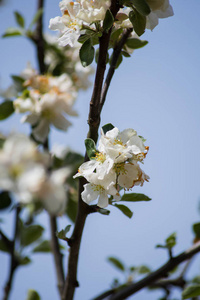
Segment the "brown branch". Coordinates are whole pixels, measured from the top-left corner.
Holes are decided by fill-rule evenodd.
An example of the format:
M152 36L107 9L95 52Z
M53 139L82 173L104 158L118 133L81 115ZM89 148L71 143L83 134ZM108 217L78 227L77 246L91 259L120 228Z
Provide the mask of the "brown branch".
M199 242L195 244L189 249L177 256L172 258L165 264L162 267L155 271L150 274L143 279L136 283L132 283L132 284L117 292L112 296L108 299L113 300L119 300L124 299L129 296L134 294L138 291L144 288L149 286L156 281L161 278L166 276L168 272L172 270L181 263L189 259L199 252L200 252L200 242Z
M84 227L87 216L89 213L94 212L93 208L84 203L81 198L81 194L83 190L83 186L86 182L84 178L79 179L79 194L78 209L77 216L73 233L68 243L70 247L70 252L68 262L68 272L65 284L63 293L62 300L72 300L74 295L75 289L78 285L77 276L77 270L79 253L81 240ZM107 53L110 39L111 29L110 28L109 32L103 32L102 36L99 40L99 56L97 66L95 79L93 91L90 103L90 108L88 120L89 128L88 137L92 138L96 143L98 138L98 130L100 122L100 103L104 74L106 69L106 65ZM112 0L110 9L114 17L117 13L120 7L118 5L116 0ZM86 153L85 157L85 161L89 160Z
M12 242L10 242L9 250L10 254L10 265L8 279L6 284L4 288L4 293L3 300L8 300L12 286L14 275L15 272L17 267L19 266L18 260L16 259L15 252L15 245L18 235L19 224L19 220L20 206L17 206L16 209L15 217L14 234ZM2 236L3 238L3 235Z
M115 72L118 59L120 55L122 49L126 41L133 29L131 28L129 28L124 31L124 32L121 39L120 40L116 45L113 50L112 59L110 65L110 67L107 74L105 82L103 87L102 92L100 103L100 111L102 110L103 106L104 105L108 90L109 87L112 79Z
M50 218L51 237L51 246L54 258L56 270L58 286L59 292L61 297L64 285L64 280L63 261L63 257L60 251L60 248L57 236L56 237L57 228L57 224L56 217L54 216L49 216Z
M41 74L45 73L46 69L46 66L44 61L45 55L45 43L43 35L43 13L42 13L39 19L38 18L36 29L33 35L32 37L31 35L31 40L33 41L36 46L37 52L37 58L39 66L40 72ZM44 5L44 0L38 0L38 10L41 9L43 9Z
M104 77L106 66L107 55L110 37L112 29L112 28L107 32L103 32L102 36L99 39L99 53L97 67L92 96L90 103L90 109L88 121L89 127L88 137L91 138L96 142L97 142L98 136L98 130L100 123L100 112L101 114L100 106L101 96ZM110 9L114 17L114 19L120 7L119 6L115 0L112 0Z

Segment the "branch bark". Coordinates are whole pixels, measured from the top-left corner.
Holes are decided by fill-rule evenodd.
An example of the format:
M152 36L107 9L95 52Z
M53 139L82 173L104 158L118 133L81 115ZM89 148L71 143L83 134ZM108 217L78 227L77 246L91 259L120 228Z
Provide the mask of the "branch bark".
M49 216L50 218L51 237L51 246L54 258L56 270L58 286L60 297L62 296L62 293L64 285L64 280L63 261L63 257L60 251L60 249L58 239L56 236L57 228L57 221L55 216Z
M113 50L112 59L111 64L110 62L110 67L108 71L104 85L102 91L102 93L100 101L100 111L101 111L105 102L105 101L110 84L115 72L118 59L120 55L121 51L129 36L133 29L131 28L127 28L129 29L126 29L122 36L122 37L118 43L116 45Z
M199 252L200 252L200 242L199 242L195 244L189 249L177 256L172 258L165 264L162 267L155 271L150 274L143 279L136 283L132 283L132 284L117 292L112 296L108 299L113 300L119 300L124 299L134 294L138 291L146 287L147 287L159 279L167 275L168 272L172 270L181 263L189 259Z
M19 220L20 206L17 206L16 208L15 217L14 234L12 242L10 244L10 265L8 279L6 284L4 288L4 293L3 300L8 300L11 290L13 282L14 274L18 266L19 265L15 255L15 245L18 235L19 224Z
M79 181L79 190L78 211L74 229L73 233L68 243L70 247L70 252L68 262L68 272L64 287L63 295L61 300L72 300L74 295L75 289L79 285L77 279L77 270L79 254L81 240L86 219L89 213L94 212L93 208L84 203L81 198L81 194L83 190L83 186L86 182L84 178L80 178ZM87 137L92 138L96 144L98 137L98 130L100 123L100 103L102 88L106 66L107 53L108 49L111 29L107 32L103 32L102 36L99 40L99 55L96 72L93 91L90 103L90 108L88 120L89 127L89 131ZM118 5L116 0L112 0L110 9L114 17L115 17L120 7ZM89 160L86 153L85 157L85 161Z
M35 45L36 45L37 53L37 58L40 71L41 75L42 74L46 72L46 66L44 61L45 55L45 44L43 34L43 12L37 22L35 33L31 38ZM38 10L41 9L43 9L44 5L44 0L38 0Z

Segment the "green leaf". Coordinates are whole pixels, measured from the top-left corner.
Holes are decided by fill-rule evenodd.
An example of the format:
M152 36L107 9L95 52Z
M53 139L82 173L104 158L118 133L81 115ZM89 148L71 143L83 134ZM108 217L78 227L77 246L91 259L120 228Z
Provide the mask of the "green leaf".
M56 236L60 239L67 241L68 239L66 236L66 234L70 231L71 225L67 225L65 229L60 231L56 233Z
M130 1L134 6L137 10L138 12L144 16L146 16L150 14L151 10L149 6L145 0L130 0Z
M182 293L182 299L188 299L194 297L200 296L200 285L193 285L191 286L190 286L184 289Z
M108 32L111 27L112 27L114 20L114 18L109 8L106 12L106 13L103 23L103 30Z
M90 35L88 34L81 34L78 39L78 42L82 44L83 43L89 39L90 39Z
M33 18L29 26L29 29L33 28L32 27L38 20L42 15L43 13L43 8L40 8L36 13Z
M166 240L166 245L168 249L169 249L173 248L176 244L176 233L175 232L171 234Z
M126 43L127 47L131 48L132 49L138 49L143 47L148 44L148 41L142 40L135 38L129 38L131 39L127 39Z
M29 265L27 264L31 263L31 259L27 256L23 257L20 257L18 261L19 261L19 265Z
M127 52L123 50L122 49L121 54L125 57L131 57L131 55Z
M108 261L114 266L118 269L122 271L125 271L125 268L122 262L118 259L114 257L108 257Z
M11 76L15 86L18 91L23 91L24 89L24 88L23 84L25 80L21 77L16 75L13 75Z
M109 215L110 213L110 211L106 209L103 208L99 208L98 211L100 214L105 215Z
M25 226L21 228L21 242L22 246L27 246L31 244L40 238L44 230L44 228L42 226L38 225L30 225L32 226L25 227Z
M120 54L117 61L115 68L116 70L118 68L121 63L122 63L123 59L122 53L120 53ZM111 57L110 61L112 59L112 55Z
M9 253L10 251L10 250L6 244L3 240L4 239L0 239L0 251L6 252Z
M22 29L10 27L8 28L7 28L5 32L2 36L3 38L8 37L18 36L22 36L24 32L23 31Z
M23 17L19 12L15 11L14 13L15 17L15 19L17 23L20 27L24 28L25 24L24 18Z
M26 300L40 300L40 297L38 293L34 290L30 289L28 292L28 294Z
M91 39L89 39L85 41L81 47L80 50L79 54L81 62L83 66L84 67L85 67L91 64L94 58L95 51L93 46L92 45Z
M3 120L7 118L13 114L14 110L13 102L9 100L6 100L0 104L0 120Z
M0 138L0 149L2 149L4 144L5 140L4 138Z
M110 123L107 124L102 127L102 129L104 134L105 134L109 131L113 129L115 127Z
M145 274L151 272L151 270L149 269L150 268L144 265L140 265L142 266L137 267L137 270L139 274Z
M197 223L193 224L193 232L194 232L196 237L199 238L200 238L200 223Z
M12 201L8 192L6 191L2 191L4 192L0 192L0 210L2 210L8 208L12 202Z
M125 194L121 197L121 201L135 202L142 201L149 201L152 199L147 196L143 194L139 193L128 193L130 194Z
M135 32L136 32L138 36L140 36L145 32L146 24L146 17L142 15L138 12L136 10L129 12L129 18L133 26Z
M34 253L39 252L46 252L44 253L48 252L51 252L51 247L50 242L49 240L45 240L43 241L33 249L33 251Z
M124 29L120 28L112 32L111 37L110 39L112 43L116 42L121 34L122 34L123 30Z
M96 153L99 151L96 150L96 146L95 143L92 139L88 138L86 139L85 140L85 145L87 154L90 160L95 158L96 157Z
M68 194L68 201L66 211L67 216L71 219L72 222L75 222L77 213L78 205L78 194L76 190L72 192L70 191Z
M133 213L127 206L119 204L114 204L113 206L117 207L123 214L130 218L133 216Z

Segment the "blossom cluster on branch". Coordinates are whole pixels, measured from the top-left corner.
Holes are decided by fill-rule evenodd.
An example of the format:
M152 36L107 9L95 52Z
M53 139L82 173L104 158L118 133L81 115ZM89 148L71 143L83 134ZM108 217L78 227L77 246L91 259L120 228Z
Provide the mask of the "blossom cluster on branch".
M95 34L101 35L101 33L105 28L103 21L110 19L106 15L111 5L111 0L77 0L73 1L69 0L62 0L59 5L62 15L51 19L49 27L53 30L58 30L61 34L58 40L59 45L63 46L70 45L72 48L77 41L81 41L79 39L80 35L90 31L92 37L94 38ZM142 0L140 4L139 1L127 0L122 0L118 2L120 8L115 18L113 25L113 32L120 28L134 28L132 35L138 38L144 32L145 28L153 30L154 27L158 25L159 19L169 17L173 15L173 9L168 0Z
M0 150L0 189L14 193L20 203L27 204L34 202L40 202L41 206L47 209L52 214L60 214L64 212L66 207L67 199L66 187L64 184L67 178L71 173L71 169L67 167L52 171L50 171L51 162L50 155L44 152L39 151L37 145L26 136L21 134L12 134L4 140L2 148Z
M84 190L81 195L84 202L89 203L98 198L98 206L102 208L108 206L110 200L114 199L118 202L121 198L119 192L121 189L128 190L137 185L143 186L144 181L149 181L149 176L145 174L143 170L140 167L138 163L143 161L148 151L148 147L145 147L143 143L142 138L138 136L136 131L132 129L127 129L121 132L117 127L114 127L110 124L106 124L101 131L101 136L98 149L96 149L94 143L90 138L85 140L88 155L91 160L82 164L74 178L82 176L90 183L84 184Z

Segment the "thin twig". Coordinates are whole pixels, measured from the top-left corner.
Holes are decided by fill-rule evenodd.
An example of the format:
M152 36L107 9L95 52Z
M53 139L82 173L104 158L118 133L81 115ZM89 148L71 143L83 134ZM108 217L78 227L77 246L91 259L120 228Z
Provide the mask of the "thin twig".
M64 284L64 280L63 261L63 257L60 251L60 248L57 236L56 237L57 227L57 221L55 216L49 216L50 218L51 236L51 246L54 258L56 270L58 286L59 292L61 297L62 293Z
M15 244L18 236L19 224L19 220L20 206L17 206L16 208L15 217L14 230L14 234L12 242L11 241L9 249L10 257L10 265L8 279L6 284L4 288L4 295L3 300L8 300L12 286L14 275L15 271L19 264L17 258L16 260L15 251Z
M101 111L105 102L105 101L110 84L116 69L117 62L120 55L121 51L129 36L133 29L131 28L127 28L129 29L126 29L122 36L122 37L118 43L116 45L113 50L112 58L108 72L106 78L102 91L102 93L100 103L100 111Z
M43 35L43 13L42 13L37 22L36 29L33 36L32 35L31 39L34 43L36 45L37 53L37 58L39 66L40 72L41 74L45 73L46 69L46 66L44 61L45 55L45 43ZM41 9L43 9L44 5L44 0L38 0L38 10Z
M162 267L155 271L150 274L143 279L136 283L134 283L117 292L112 296L111 295L110 300L119 300L124 299L129 296L134 294L145 287L147 287L153 283L157 280L167 275L168 272L172 270L177 266L184 261L189 259L199 252L200 252L200 242L197 243L193 245L194 246L179 255L171 259L165 264Z

